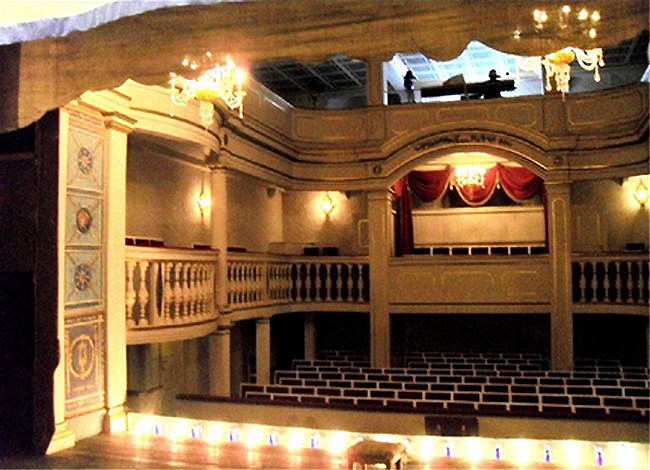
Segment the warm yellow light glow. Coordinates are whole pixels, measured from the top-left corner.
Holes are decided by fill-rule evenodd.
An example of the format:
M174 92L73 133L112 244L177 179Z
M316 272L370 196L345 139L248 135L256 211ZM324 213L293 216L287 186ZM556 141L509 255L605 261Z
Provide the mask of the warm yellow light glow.
M637 202L642 206L643 206L648 202L650 195L648 191L648 188L644 185L642 181L639 182L635 189L634 193L634 197Z
M532 445L530 441L523 439L516 441L515 448L515 460L520 466L524 466L528 465L531 461Z
M170 438L174 440L178 440L183 439L187 437L187 427L185 423L183 422L177 422L172 428L170 432Z
M151 418L145 417L138 420L134 425L132 431L136 436L142 436L151 432L152 431L153 421Z
M589 16L589 14L587 10L583 8L579 13L578 15L578 19L582 21L587 20Z
M600 18L600 14L598 11L594 11L591 16L591 20L594 22L598 22L599 21L601 17Z
M341 432L330 434L328 441L327 450L334 455L338 455L344 452L347 446L349 440L346 434Z
M197 202L201 215L203 216L205 212L209 209L211 205L211 201L209 196L204 193L203 188L197 198Z
M483 167L475 165L462 165L454 168L455 184L460 187L474 186L477 187L484 187L484 180L486 169Z
M333 200L329 192L327 192L323 198L321 202L321 208L325 216L328 217L333 213L336 207L336 205Z
M571 7L568 5L564 5L562 8L562 12L566 14L570 13L571 11Z
M209 428L207 434L207 441L213 444L219 442L222 438L224 434L224 430L222 425L217 424L212 424Z
M258 428L253 428L248 431L246 437L246 444L249 446L256 446L261 444L264 438L264 434Z
M287 448L294 450L300 448L305 447L306 440L306 436L304 432L300 431L294 431L288 436L287 443Z
M238 109L240 118L243 118L243 100L246 94L242 89L244 74L242 70L236 68L234 61L228 55L222 63L215 63L209 51L203 58L201 64L187 58L182 61L182 65L192 70L196 70L201 66L206 69L197 79L188 79L174 73L170 74L169 91L172 102L176 105L185 105L194 98L200 101L200 111L203 124L206 128L213 123L214 101L221 100L231 109Z

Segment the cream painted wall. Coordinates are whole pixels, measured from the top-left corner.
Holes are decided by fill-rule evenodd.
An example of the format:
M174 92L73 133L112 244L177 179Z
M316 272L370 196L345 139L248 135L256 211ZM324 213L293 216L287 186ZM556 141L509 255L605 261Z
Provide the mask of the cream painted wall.
M289 191L284 194L283 200L284 222L284 241L288 243L303 244L314 244L320 247L338 247L340 254L367 254L367 246L361 246L359 238L359 225L364 223L367 219L367 199L365 193L354 193L348 199L344 194L337 192L330 192L331 196L336 205L335 210L329 217L325 217L320 207L323 198L326 193L319 191Z
M637 183L634 179L622 182L608 179L607 180L581 181L572 183L572 215L574 224L573 237L573 251L604 251L615 252L624 250L626 243L645 243L647 248L649 241L649 227L650 219L647 205L643 207L638 204L632 196ZM646 187L649 179L645 177Z
M167 247L191 247L195 244L210 245L210 218L208 211L202 217L197 204L197 198L204 183L206 195L210 192L210 176L208 172L197 165L190 164L163 154L158 148L141 142L130 144L127 165L127 191L126 236L162 239Z
M269 186L260 181L239 173L229 173L227 182L228 212L228 246L244 248L248 251L261 252L269 252L269 243L282 241L283 222L282 211L283 193L279 190L268 190Z

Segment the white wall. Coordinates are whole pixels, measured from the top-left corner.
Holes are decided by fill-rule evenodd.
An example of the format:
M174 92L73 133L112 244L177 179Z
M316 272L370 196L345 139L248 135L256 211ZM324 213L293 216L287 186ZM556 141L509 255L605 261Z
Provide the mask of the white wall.
M320 247L338 247L340 254L350 255L355 254L367 254L367 246L363 246L363 241L359 235L359 226L364 224L367 219L367 201L365 193L354 193L349 198L338 192L331 192L330 195L336 205L334 212L328 217L323 214L320 205L326 193L321 191L288 191L284 194L283 201L284 229L284 242L295 244L313 244Z
M282 211L283 197L282 190L268 190L269 186L263 182L239 173L229 173L227 181L228 213L228 246L244 248L248 251L261 252L268 252L270 243L282 241L283 223Z
M573 182L572 187L573 251L620 251L624 250L626 243L645 243L648 247L649 229L649 213L647 205L642 208L632 196L638 180L632 179L621 184L620 180L602 180ZM648 177L643 179L648 187Z
M129 145L127 160L127 193L126 236L162 239L167 247L191 247L195 244L210 245L210 221L209 212L202 217L196 201L203 184L207 193L210 186L210 173L199 166L187 163L163 153L159 148L138 141Z

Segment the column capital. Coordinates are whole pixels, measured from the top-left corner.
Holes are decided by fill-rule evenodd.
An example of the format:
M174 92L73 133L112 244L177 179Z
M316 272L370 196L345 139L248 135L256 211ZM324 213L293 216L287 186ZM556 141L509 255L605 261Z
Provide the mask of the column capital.
M138 120L119 112L113 111L103 111L102 114L104 120L104 124L107 129L115 130L122 133L127 135L131 133L135 128Z
M209 168L213 173L222 171L226 172L230 165L230 156L226 152L219 150L221 151L211 151L206 157L206 163Z
M271 322L271 317L258 317L260 318L256 318L257 325L258 324L266 324Z
M392 201L392 196L391 192L387 189L381 189L379 190L369 190L367 193L368 200L377 201Z

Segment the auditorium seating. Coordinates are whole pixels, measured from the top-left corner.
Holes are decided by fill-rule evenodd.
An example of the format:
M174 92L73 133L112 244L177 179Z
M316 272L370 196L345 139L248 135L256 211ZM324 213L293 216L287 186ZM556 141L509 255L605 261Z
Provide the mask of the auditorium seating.
M241 397L275 403L294 403L312 406L349 407L364 409L422 413L492 415L587 419L607 419L631 421L648 421L650 406L649 374L647 367L621 365L616 363L580 362L573 371L547 371L547 360L540 354L450 353L406 353L406 367L390 368L371 368L367 360L353 353L345 354L323 354L319 360L295 360L293 369L276 371L273 384L258 384L246 383L241 385Z

